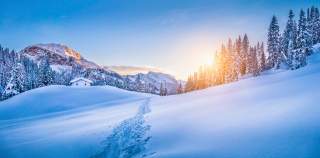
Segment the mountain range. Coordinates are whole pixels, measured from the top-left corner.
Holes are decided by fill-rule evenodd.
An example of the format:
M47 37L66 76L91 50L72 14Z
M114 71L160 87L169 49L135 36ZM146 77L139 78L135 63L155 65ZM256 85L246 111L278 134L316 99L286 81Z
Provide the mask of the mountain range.
M48 59L50 66L52 70L59 74L71 74L71 79L77 77L85 77L93 81L97 85L109 85L128 90L135 91L157 94L160 94L161 86L166 90L167 94L176 94L179 83L172 75L167 74L160 72L154 72L150 71L146 73L146 71L132 75L124 75L112 70L109 66L101 66L95 63L84 58L80 53L69 47L62 44L50 43L48 44L38 44L29 46L21 50L20 53L21 55L26 57L38 64L45 59Z

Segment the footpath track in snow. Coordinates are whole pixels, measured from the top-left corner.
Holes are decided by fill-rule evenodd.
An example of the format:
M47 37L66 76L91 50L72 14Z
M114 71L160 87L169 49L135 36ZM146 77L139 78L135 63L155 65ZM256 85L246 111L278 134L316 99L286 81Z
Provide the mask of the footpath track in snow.
M146 153L146 146L151 137L146 134L150 130L151 126L146 124L145 123L144 115L151 112L150 106L150 102L151 98L147 98L139 107L137 114L133 117L123 121L117 126L113 129L111 134L103 141L103 150L99 153L90 158L130 158L139 156L144 157L148 156L154 153Z

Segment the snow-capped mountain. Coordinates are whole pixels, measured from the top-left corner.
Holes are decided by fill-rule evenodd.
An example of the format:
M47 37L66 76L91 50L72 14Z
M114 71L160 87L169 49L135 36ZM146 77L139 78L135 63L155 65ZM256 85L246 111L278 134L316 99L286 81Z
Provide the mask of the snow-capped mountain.
M85 68L94 68L99 70L100 66L94 63L83 58L80 53L64 45L60 44L51 43L49 44L38 44L34 45L24 48L21 52L21 54L25 55L31 58L36 61L40 61L41 60L47 56L49 57L49 61L51 65L52 66L56 65L63 66L66 68L69 68L73 66L79 65Z
M175 94L178 85L178 81L174 77L170 75L158 72L151 72L144 74L140 73L135 75L122 75L108 68L99 65L93 62L89 61L82 57L80 53L69 47L65 45L59 44L51 43L49 44L38 44L27 47L20 51L20 54L30 59L38 64L46 59L47 59L52 69L59 74L68 75L63 80L70 79L81 76L91 79L95 85L110 85L129 90L156 94L160 94L160 88L162 82L163 88L167 88L167 94Z
M134 84L135 83L141 83L145 85L154 85L157 90L156 89L156 93L159 93L161 87L161 83L163 87L167 89L167 94L176 94L179 83L174 77L168 74L163 73L159 72L149 72L147 73L139 73L135 75L128 75L126 76L129 82Z

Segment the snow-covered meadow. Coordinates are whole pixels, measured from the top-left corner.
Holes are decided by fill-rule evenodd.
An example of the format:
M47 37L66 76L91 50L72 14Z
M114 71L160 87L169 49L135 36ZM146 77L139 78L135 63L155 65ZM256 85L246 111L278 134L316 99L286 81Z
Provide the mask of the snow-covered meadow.
M320 86L317 82L320 78L320 57L318 53L310 57L308 66L294 71L275 72L269 71L258 77L245 79L233 83L184 94L162 97L122 90L110 87L95 87L77 88L61 86L53 86L32 90L9 99L0 103L0 157L11 158L39 157L54 158L60 157L73 158L106 157L158 157L175 158L186 157L251 158L264 157L281 158L285 157L296 158L320 158L320 109L319 105L320 91Z

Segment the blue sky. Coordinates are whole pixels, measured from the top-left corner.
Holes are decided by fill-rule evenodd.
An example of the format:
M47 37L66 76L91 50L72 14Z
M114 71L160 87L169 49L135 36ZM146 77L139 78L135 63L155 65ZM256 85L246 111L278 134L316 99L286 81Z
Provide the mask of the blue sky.
M63 43L80 52L84 57L103 65L124 65L157 67L180 78L185 78L190 73L196 70L200 65L208 63L213 54L220 44L229 37L234 37L244 33L248 34L251 42L264 41L266 37L266 31L272 15L278 15L281 25L285 23L288 10L292 9L297 13L302 8L320 4L320 0L15 0L2 0L0 14L0 43L4 46L18 50L30 45L38 43Z

